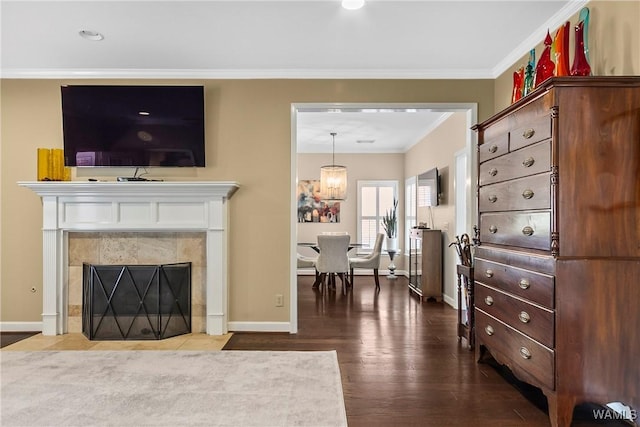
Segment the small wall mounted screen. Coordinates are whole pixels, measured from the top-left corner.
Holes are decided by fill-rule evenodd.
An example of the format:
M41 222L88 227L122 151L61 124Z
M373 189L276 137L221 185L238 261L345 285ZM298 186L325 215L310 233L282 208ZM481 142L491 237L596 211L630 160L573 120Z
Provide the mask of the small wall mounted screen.
M61 87L65 166L89 166L136 167L157 166L180 167L205 167L204 104L204 88L200 86L119 86L97 85L70 85Z
M419 175L417 187L418 205L420 207L425 207L438 206L439 202L440 186L438 170L436 167Z

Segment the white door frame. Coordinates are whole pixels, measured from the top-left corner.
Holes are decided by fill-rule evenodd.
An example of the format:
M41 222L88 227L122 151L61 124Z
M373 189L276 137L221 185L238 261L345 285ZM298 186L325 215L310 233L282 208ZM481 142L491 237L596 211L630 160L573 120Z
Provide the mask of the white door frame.
M476 142L476 133L470 129L477 121L477 103L471 103L292 103L291 108L291 146L290 153L291 157L290 184L290 284L290 333L298 333L297 286L297 203L297 114L299 110L316 110L321 111L330 109L349 108L396 108L429 109L444 112L465 112L467 132L464 152L467 158L466 171L466 183L475 182L477 175L476 161L477 157ZM475 198L469 185L466 194L466 209L456 209L456 224L466 224L465 230L471 230L476 217Z

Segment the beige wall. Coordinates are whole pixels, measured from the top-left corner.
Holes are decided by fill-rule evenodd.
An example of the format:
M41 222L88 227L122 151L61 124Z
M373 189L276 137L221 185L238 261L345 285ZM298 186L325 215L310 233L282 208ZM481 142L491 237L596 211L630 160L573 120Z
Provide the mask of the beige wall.
M153 170L152 174L166 179L238 181L242 186L230 201L229 277L230 321L288 321L290 220L291 104L339 102L366 103L478 103L480 120L493 113L493 80L168 80L164 81L140 80L125 82L139 84L165 83L184 84L203 84L206 88L207 167L193 170ZM60 84L122 84L116 80L23 80L3 79L1 83L1 195L2 267L1 271L2 321L40 321L42 306L42 207L39 198L29 190L16 185L16 181L27 181L36 179L36 147L62 147L60 96ZM273 296L278 293L285 295L285 307L275 307Z
M640 75L640 1L592 1L587 4L590 14L590 23L588 37L590 64L593 75L602 76ZM496 79L495 86L495 112L499 111L510 105L513 82L513 72L522 65L526 65L529 55L528 50L511 68ZM569 57L570 67L573 62L574 40L573 30L570 36L570 53ZM544 50L544 42L542 38L536 47L536 62ZM576 24L578 20L578 13L569 19L572 25ZM558 28L552 28L549 32L553 38Z
M453 114L432 132L426 136L407 152L405 158L405 172L407 178L424 172L436 166L441 177L441 188L442 196L440 205L432 208L433 218L433 228L442 230L443 236L443 270L444 292L450 303L456 298L456 266L458 259L454 249L447 246L455 239L455 203L454 186L455 168L454 157L455 153L465 148L467 135L469 126L466 121L466 113L459 112ZM426 222L431 225L428 213L428 208L418 208L417 222Z

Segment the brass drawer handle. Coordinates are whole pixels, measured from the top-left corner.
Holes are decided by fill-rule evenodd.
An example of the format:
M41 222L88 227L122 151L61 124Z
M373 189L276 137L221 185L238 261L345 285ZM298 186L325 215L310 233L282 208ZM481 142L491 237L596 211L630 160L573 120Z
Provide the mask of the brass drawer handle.
M522 163L524 167L530 167L535 163L535 159L533 157L529 157L522 162Z
M535 130L532 128L525 130L522 135L524 139L529 139L533 137L535 133Z
M494 329L489 325L488 325L484 328L486 333L486 334L490 336L494 335Z
M522 230L522 233L527 236L530 236L534 234L534 232L533 228L529 226L525 226Z
M529 323L530 319L531 320L530 316L527 312L523 311L521 311L518 316L519 320L523 323Z
M488 199L491 203L495 203L497 200L497 195L490 195L488 198Z
M522 196L525 199L530 199L534 196L534 192L530 189L528 189L523 191Z
M528 280L523 278L523 279L520 280L518 285L519 285L520 288L524 290L529 289L530 285L529 281Z
M490 296L486 296L484 300L485 304L489 306L493 305L494 301L492 297Z
M497 175L498 171L496 168L493 168L489 170L489 175L493 177Z
M489 228L490 233L494 234L498 231L497 226L493 225L492 224Z
M492 270L491 269L487 269L485 273L485 275L488 279L489 278L493 277L494 274Z
M521 356L525 359L531 359L532 356L530 350L529 350L525 347L521 347L519 350Z
M495 145L491 145L488 150L491 153L495 153L497 151L498 147L494 144Z

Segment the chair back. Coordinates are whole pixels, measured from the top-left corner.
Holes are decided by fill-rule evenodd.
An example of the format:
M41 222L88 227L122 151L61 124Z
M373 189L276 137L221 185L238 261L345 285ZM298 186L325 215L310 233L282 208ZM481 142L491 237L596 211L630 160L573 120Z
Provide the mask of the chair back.
M376 238L372 252L372 258L376 258L376 256L379 260L382 249L382 247L384 240L385 234L381 233L378 233L376 237Z
M349 271L349 264L348 251L350 240L350 235L326 235L322 234L317 236L317 240L320 251L316 265L316 269L321 273L341 273Z

